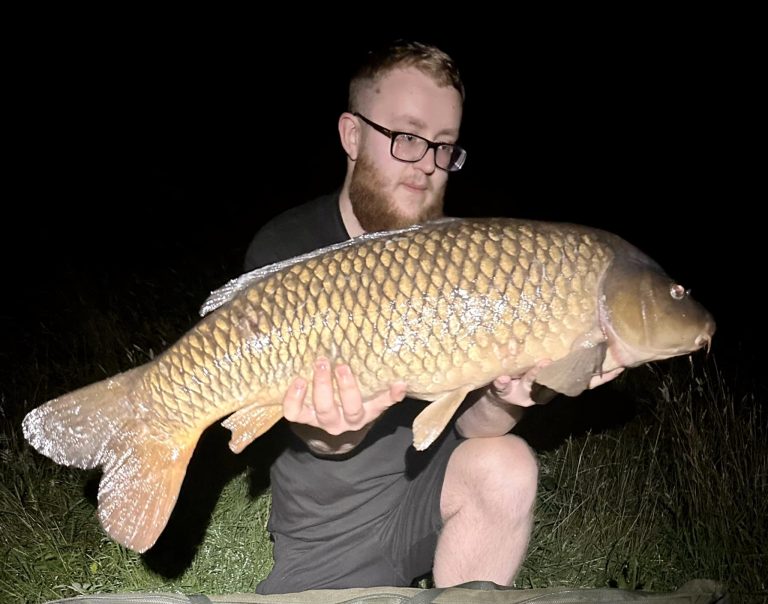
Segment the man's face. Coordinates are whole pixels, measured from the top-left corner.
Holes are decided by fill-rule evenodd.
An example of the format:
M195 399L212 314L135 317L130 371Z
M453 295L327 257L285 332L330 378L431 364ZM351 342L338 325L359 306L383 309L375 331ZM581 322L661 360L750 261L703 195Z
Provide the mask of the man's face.
M361 144L352 174L349 193L354 213L363 229L368 232L399 228L441 216L448 173L434 165L434 150L430 150L420 161L412 163L396 160L390 153L391 139L359 120L361 130ZM360 112L371 120L391 130L412 133L437 142L455 143L458 137L462 110L460 94L452 87L440 87L427 76L414 68L395 70L380 80L377 86L362 99Z

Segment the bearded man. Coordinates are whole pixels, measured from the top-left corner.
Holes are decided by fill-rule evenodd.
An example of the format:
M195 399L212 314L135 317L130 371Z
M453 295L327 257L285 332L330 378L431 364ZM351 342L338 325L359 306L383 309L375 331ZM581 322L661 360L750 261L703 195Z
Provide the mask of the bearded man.
M407 586L431 570L437 587L487 579L501 585L510 585L524 558L531 530L538 471L535 455L522 439L508 433L531 403L530 390L537 368L522 376L501 376L489 386L470 395L442 436L423 452L413 449L411 423L427 403L405 398L405 384L396 384L369 400L362 400L355 376L338 358L318 358L312 375L297 379L283 398L284 416L290 423L289 442L271 467L272 508L268 527L274 541L274 568L256 590L264 594L320 589L379 586ZM465 91L453 59L436 47L402 40L371 54L350 81L348 110L340 115L338 127L341 144L347 157L346 177L340 190L285 212L267 223L256 235L246 253L245 270L250 270L374 231L401 228L441 216L449 173L462 169L467 153L457 144ZM312 380L313 396L306 397L307 380Z

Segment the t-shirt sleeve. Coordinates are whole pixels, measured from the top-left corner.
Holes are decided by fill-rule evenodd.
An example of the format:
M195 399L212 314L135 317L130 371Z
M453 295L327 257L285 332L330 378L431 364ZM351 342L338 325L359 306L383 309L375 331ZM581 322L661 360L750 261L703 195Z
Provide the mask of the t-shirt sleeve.
M250 271L280 261L288 259L344 240L348 238L339 214L338 205L338 195L328 195L312 202L291 209L276 217L263 226L256 234L247 249L244 261L244 271Z

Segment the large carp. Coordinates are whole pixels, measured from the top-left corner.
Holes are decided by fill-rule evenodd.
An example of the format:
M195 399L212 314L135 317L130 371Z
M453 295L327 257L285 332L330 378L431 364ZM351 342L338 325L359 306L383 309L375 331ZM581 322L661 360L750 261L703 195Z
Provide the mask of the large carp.
M209 314L153 361L52 400L28 413L22 425L26 439L40 452L61 464L85 468L103 467L98 497L98 516L108 535L139 553L152 546L164 528L174 506L193 450L203 430L220 418L232 434L230 446L237 453L282 418L281 400L295 376L311 377L314 359L323 354L334 363L349 363L365 399L387 390L394 381L404 381L409 396L432 401L414 421L414 446L421 450L429 446L443 429L467 394L501 375L519 376L544 359L553 361L538 373L538 384L573 397L586 388L592 375L688 353L709 345L715 329L713 317L651 259L615 234L576 225L508 219L444 219L401 230L368 235L250 273L214 292L203 310Z

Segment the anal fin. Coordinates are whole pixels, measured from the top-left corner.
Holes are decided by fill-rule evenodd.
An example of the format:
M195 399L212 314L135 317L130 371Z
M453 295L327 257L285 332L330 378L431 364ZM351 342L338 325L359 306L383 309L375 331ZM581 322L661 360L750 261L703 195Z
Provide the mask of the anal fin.
M438 397L431 403L413 420L413 445L418 450L426 450L442 432L467 395L473 389L469 387L450 391Z
M281 405L264 405L260 403L254 403L238 410L220 424L233 433L229 443L230 449L235 453L240 453L254 440L263 434L282 418L283 410Z

